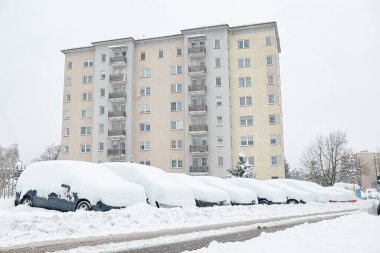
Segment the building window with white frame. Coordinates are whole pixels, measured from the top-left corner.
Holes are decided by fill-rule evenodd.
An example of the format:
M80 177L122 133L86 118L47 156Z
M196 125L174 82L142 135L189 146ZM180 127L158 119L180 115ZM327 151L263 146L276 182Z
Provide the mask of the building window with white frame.
M68 128L64 128L64 137L66 137L70 136L70 129Z
M86 59L83 64L84 67L93 67L93 63L92 59Z
M99 113L100 115L104 115L105 113L105 106L99 106Z
M176 55L177 57L182 55L182 49L181 48L177 48L176 51Z
M139 109L140 113L147 114L145 113L149 113L151 112L150 109L150 105L148 104L141 104Z
M240 145L243 146L253 146L254 142L253 144L253 136L241 136L240 140L241 139Z
M173 130L179 130L183 129L183 121L179 120L174 120L176 121L171 121L170 124L170 129Z
M91 84L93 80L92 81L92 76L83 76L83 84Z
M142 132L150 132L151 128L151 127L150 123L140 123L139 126L139 131Z
M274 105L275 103L275 95L271 94L269 95L268 96L268 104L270 105Z
M100 123L99 126L99 132L98 130L99 134L103 134L105 130L105 127L103 123Z
M91 151L90 144L81 144L80 147L80 152L83 153L87 153Z
M150 150L150 141L141 141L139 147L140 150Z
M265 45L268 46L272 46L272 37L271 36L267 36L266 38L265 36Z
M271 56L266 56L266 64L269 65L273 65L273 57Z
M178 83L179 84L171 84L171 93L181 93L183 89L182 84Z
M145 61L146 57L146 55L144 51L140 52L140 59L141 61Z
M90 109L83 109L81 112L82 119L83 118L87 118L91 117Z
M239 87L248 87L252 86L251 77L240 77L239 80Z
M68 145L64 145L63 148L63 154L68 154L69 152L69 146Z
M139 163L139 164L144 165L150 166L151 164L152 163L148 160L141 160Z
M224 160L222 156L218 156L217 161L217 166L223 166L224 164Z
M71 86L71 81L72 81L71 77L66 77L65 80L65 86Z
M103 152L104 150L104 143L102 142L98 142L98 150L99 152Z
M68 111L64 111L63 116L64 120L66 120L70 119L70 112Z
M172 112L177 111L182 111L182 102L171 102L170 104L170 108Z
M240 126L252 126L253 124L253 116L241 116L240 119Z
M86 127L88 126L84 127L81 127L81 135L90 135L91 133L91 127Z
M92 99L92 93L90 92L86 92L82 93L82 100L85 101L91 101Z
M65 67L67 70L72 69L72 62L68 61L66 62L65 63Z
M276 115L271 114L270 116L269 114L269 124L273 125L276 124L277 124L277 119Z
M105 80L106 78L106 73L104 72L100 72L100 80Z
M140 72L140 78L150 78L151 76L151 69L149 68L145 68L147 69L142 69Z
M146 96L151 95L151 90L150 86L144 86L140 88L140 96Z
M105 97L105 92L106 94L105 89L105 88L100 88L100 97Z
M222 97L220 96L216 96L216 104L217 108L218 106L222 106Z
M71 102L71 94L66 94L65 97L65 102L67 103Z
M182 72L182 66L172 66L171 65L170 70L171 75L175 75L183 73Z
M171 160L171 168L175 169L182 168L183 168L183 164L182 160Z
M223 136L218 136L217 139L217 146L220 146L218 147L223 146Z
M271 164L272 166L276 166L280 164L280 162L281 158L278 156L271 156Z
M252 106L253 102L252 104L252 97L250 96L242 96L244 97L239 97L240 105L241 106Z
M238 40L238 48L241 49L249 48L250 46L249 40Z
M221 116L217 116L216 119L216 126L222 126L223 124L223 117Z
M248 161L249 165L254 166L255 165L255 161L254 156L248 156Z
M216 58L215 59L215 68L220 68L221 66L221 59L222 58L218 57Z
M270 138L270 145L277 145L278 143L278 136L276 135L271 135Z
M164 57L164 53L162 49L159 50L158 58L160 58L160 59Z
M214 42L214 49L220 49L220 40L219 39L215 39Z
M171 140L171 149L182 149L182 140Z
M101 54L101 62L106 62L106 54Z
M268 85L273 85L274 83L274 75L267 75L267 81Z
M240 68L247 68L251 66L250 62L250 58L242 58L238 60L239 69Z
M215 86L220 87L222 86L222 82L221 77L216 77L215 82Z

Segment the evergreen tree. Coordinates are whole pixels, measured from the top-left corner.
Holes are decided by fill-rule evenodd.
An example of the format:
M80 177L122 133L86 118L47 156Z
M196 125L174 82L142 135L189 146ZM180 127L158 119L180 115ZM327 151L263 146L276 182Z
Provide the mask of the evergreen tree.
M252 171L251 167L253 166L251 165L250 165L246 155L245 156L244 152L240 152L239 154L239 158L234 168L227 168L227 172L229 173L231 177L239 177L250 178L254 178L255 176Z

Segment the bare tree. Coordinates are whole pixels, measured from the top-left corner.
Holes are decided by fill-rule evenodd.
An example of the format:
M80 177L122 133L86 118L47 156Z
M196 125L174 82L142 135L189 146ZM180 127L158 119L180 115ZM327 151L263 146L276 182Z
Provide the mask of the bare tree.
M44 152L39 156L41 157L33 159L33 162L43 161L54 160L59 160L61 153L61 145L57 144L57 145L53 143L47 146L46 145Z
M289 168L288 175L287 179L288 178L290 179L303 180L307 180L307 176L304 169L298 168Z

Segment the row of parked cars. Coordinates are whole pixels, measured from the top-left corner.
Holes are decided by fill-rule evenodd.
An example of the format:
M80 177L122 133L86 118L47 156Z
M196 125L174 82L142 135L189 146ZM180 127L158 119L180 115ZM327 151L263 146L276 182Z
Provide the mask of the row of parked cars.
M268 204L294 204L312 202L353 202L357 199L354 192L338 187L323 187L314 183L310 182L287 179L276 179L263 181L245 178L231 178L225 179L209 176L192 176L184 174L167 173L160 169L154 167L132 163L105 163L99 164L77 161L46 161L32 164L22 173L17 183L16 190L15 205L24 204L31 206L64 211L86 210L105 211L115 208L121 208L141 202L146 202L155 207L175 207L196 206L201 207L210 206Z

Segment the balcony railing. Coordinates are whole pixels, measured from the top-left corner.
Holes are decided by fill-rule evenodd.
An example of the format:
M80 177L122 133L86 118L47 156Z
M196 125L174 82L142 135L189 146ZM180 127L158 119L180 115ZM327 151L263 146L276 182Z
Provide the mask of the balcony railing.
M190 173L206 173L210 172L208 170L208 166L190 166Z
M126 75L122 74L110 74L109 78L109 82L112 83L126 82L127 81L126 79Z
M108 157L123 156L125 156L126 152L126 149L124 148L120 148L122 149L108 149L107 152Z
M188 48L188 52L189 56L196 55L205 55L206 53L206 48L204 46L198 47L200 46L196 46Z
M126 56L117 56L113 57L110 57L110 64L122 63L123 64L127 63L127 59Z
M208 152L208 146L206 145L190 145L190 153L204 153Z
M201 75L206 74L206 66L202 65L198 66L189 66L188 69L189 74L194 75Z
M208 130L208 129L207 125L203 124L205 125L189 125L189 132L207 132Z
M207 112L207 105L189 105L189 112Z
M108 112L108 118L125 118L126 116L126 112L124 111L119 111L117 112Z
M126 135L126 130L108 130L108 135L109 137L124 136Z
M188 91L191 92L203 93L207 92L207 89L206 85L190 85L192 86L188 86Z
M109 100L116 99L121 99L119 100L126 99L126 92L115 92L113 93L109 93Z

